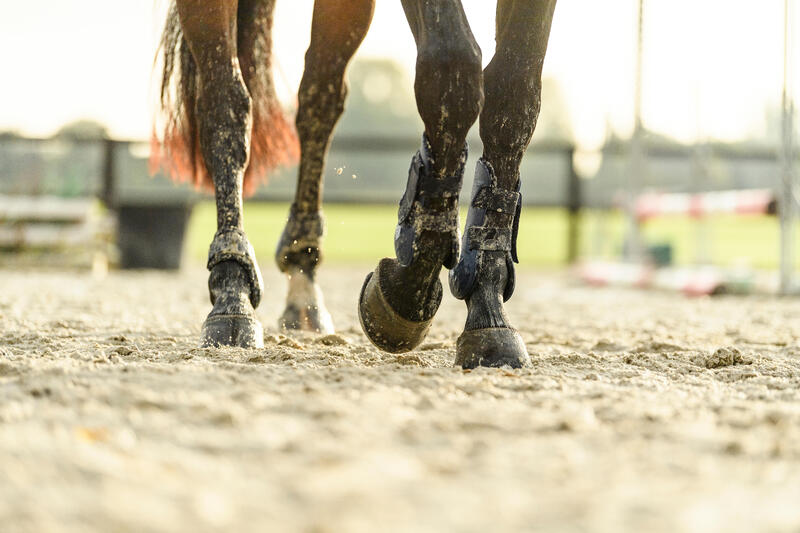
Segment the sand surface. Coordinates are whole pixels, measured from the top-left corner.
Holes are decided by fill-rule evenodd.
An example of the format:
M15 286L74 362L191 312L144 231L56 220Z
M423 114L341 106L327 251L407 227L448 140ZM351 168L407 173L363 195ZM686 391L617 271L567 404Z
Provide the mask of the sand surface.
M282 336L275 330L286 284L273 268L264 268L267 293L259 311L266 330L266 350L197 349L198 329L208 309L205 271L191 268L179 274L114 273L100 280L76 272L0 272L0 531L266 531L285 532L688 531L800 531L800 300L750 298L686 299L676 294L576 287L563 276L522 271L510 309L534 360L532 369L464 371L450 367L466 310L447 293L427 343L418 351L396 357L369 346L358 325L354 301L369 266L326 268L320 278L339 333L332 337Z

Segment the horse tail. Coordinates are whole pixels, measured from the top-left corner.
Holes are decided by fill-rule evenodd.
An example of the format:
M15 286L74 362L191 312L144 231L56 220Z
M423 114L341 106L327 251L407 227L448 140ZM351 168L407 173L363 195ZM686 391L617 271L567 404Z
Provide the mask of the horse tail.
M250 160L245 176L244 194L252 194L259 183L265 180L269 172L280 166L291 165L299 159L300 151L299 143L294 123L288 119L277 97L273 75L272 35L274 1L243 2L239 1L238 24L239 60L243 76L252 100L253 124L251 135Z
M192 181L196 186L208 188L213 186L206 170L199 147L199 141L196 108L198 81L197 66L182 32L176 3L172 1L169 7L158 51L163 62L159 98L160 113L155 122L151 139L150 173L154 174L161 169L175 181Z
M196 187L213 190L213 182L205 165L200 148L196 107L199 79L197 67L181 28L176 4L174 0L170 4L159 48L163 64L159 97L160 114L153 131L151 142L150 171L152 175L161 169L175 181L191 181ZM251 146L250 157L244 178L244 194L251 195L272 170L279 166L295 163L299 156L299 145L295 128L286 116L277 97L272 76L271 29L271 8L269 24L263 17L239 12L238 31L250 31L252 38L245 41L251 44L243 47L240 39L239 55L244 77L252 102L253 118L250 136ZM260 3L269 7L270 2Z

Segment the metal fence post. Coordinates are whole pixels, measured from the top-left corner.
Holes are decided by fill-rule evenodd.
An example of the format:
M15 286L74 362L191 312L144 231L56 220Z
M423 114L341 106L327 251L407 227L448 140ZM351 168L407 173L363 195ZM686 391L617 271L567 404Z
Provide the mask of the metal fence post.
M115 154L117 141L110 139L103 139L103 158L102 181L102 188L100 192L100 196L107 209L111 210L116 208L116 186L115 163Z
M566 206L568 215L567 228L567 243L566 264L573 264L577 261L579 253L580 235L580 217L582 206L582 201L581 180L575 168L575 147L571 146L566 152L568 167L566 195Z
M797 218L798 200L796 196L794 172L794 134L793 65L791 54L791 24L792 12L790 0L784 0L784 33L782 105L782 132L781 163L780 200L779 210L781 235L780 250L780 292L785 295L793 293L797 288L794 283L795 232L795 226Z

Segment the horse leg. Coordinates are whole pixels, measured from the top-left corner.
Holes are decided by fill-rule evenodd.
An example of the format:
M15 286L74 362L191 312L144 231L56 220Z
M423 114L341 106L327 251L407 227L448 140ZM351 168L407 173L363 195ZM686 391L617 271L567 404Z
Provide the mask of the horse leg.
M464 367L509 365L516 368L530 363L530 359L520 335L510 324L502 304L512 296L515 282L516 239L521 203L519 169L524 152L532 137L540 107L542 69L556 0L499 0L497 10L497 51L484 72L485 103L480 118L480 133L484 146L483 157L478 161L459 264L450 272L450 286L455 297L466 300L468 312L464 331L457 341L456 364Z
M288 220L276 250L276 262L280 270L288 276L289 286L285 310L278 324L285 329L297 329L328 333L333 333L333 323L324 303L321 291L315 280L316 270L322 258L321 242L324 229L324 220L322 216L322 180L332 133L343 111L347 90L345 75L347 65L361 43L370 25L374 8L374 0L315 0L310 45L305 57L305 68L298 94L299 103L296 122L301 148L301 155L295 199L290 208Z
M412 161L405 193L401 201L395 238L396 259L383 258L374 272L367 276L359 301L359 315L364 332L376 346L386 351L399 352L411 350L423 340L441 300L442 288L438 278L442 265L452 269L458 257L458 202L467 154L465 139L469 129L478 117L483 100L480 50L471 32L460 0L403 0L403 6L417 45L415 92L418 109L425 126L421 148Z
M242 186L249 155L249 135L252 118L250 97L244 82L237 58L236 32L237 0L177 0L177 7L184 35L196 64L199 78L196 108L200 148L204 162L214 183L217 214L217 231L210 247L208 265L210 271L209 290L213 308L203 326L203 345L230 345L246 347L263 347L263 332L254 312L259 302L263 285L253 250L244 233L242 215Z

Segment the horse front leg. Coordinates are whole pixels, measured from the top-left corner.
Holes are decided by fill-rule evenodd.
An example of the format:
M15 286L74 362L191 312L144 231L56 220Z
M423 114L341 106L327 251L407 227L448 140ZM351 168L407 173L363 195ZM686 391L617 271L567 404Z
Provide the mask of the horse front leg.
M236 31L237 0L222 0L211 3L200 0L178 0L177 5L183 32L197 66L199 81L196 108L200 149L204 163L214 183L217 217L217 230L209 250L208 262L210 299L213 307L202 327L202 342L203 346L224 345L247 347L263 347L263 331L254 311L260 301L263 285L252 247L249 243L243 228L242 186L249 155L249 138L252 121L252 103L237 60Z
M540 107L542 69L556 0L499 0L497 10L497 46L495 55L484 72L485 104L480 117L480 133L484 146L483 156L478 161L459 264L450 272L450 287L455 296L466 301L468 312L464 331L457 341L456 364L466 368L509 365L516 368L529 364L530 359L521 336L510 324L502 304L513 295L515 282L516 242L521 203L519 170L523 155L532 137Z
M352 0L348 2L337 0L315 0L310 45L305 57L305 68L298 94L299 103L296 122L301 148L301 157L295 199L290 209L286 225L276 250L276 262L280 270L288 276L289 286L285 310L281 316L279 326L284 329L295 329L326 333L333 333L333 322L324 304L322 293L315 279L317 268L322 260L322 239L324 231L324 220L322 214L322 181L332 133L343 111L347 90L345 76L347 66L366 34L372 19L374 0Z
M359 301L359 315L363 329L370 340L381 349L392 352L413 350L424 339L442 298L442 287L438 278L443 265L452 269L458 257L458 202L467 154L466 134L479 115L483 99L481 63L481 53L468 25L460 0L403 0L403 6L417 45L415 92L418 109L425 126L421 147L412 161L405 193L401 200L395 237L396 258L384 258L365 281Z

